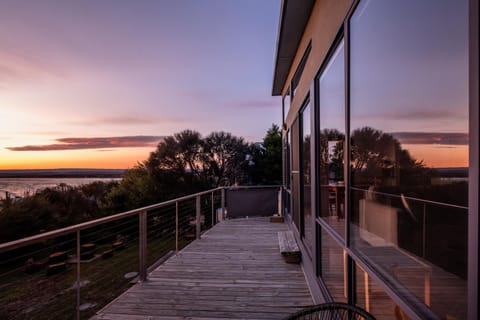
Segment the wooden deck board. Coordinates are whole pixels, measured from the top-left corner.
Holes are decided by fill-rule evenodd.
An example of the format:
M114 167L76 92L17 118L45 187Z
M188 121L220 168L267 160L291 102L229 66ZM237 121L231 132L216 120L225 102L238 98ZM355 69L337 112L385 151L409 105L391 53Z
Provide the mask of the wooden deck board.
M313 303L301 266L286 263L279 252L277 232L287 230L286 225L281 223L270 223L268 218L251 218L225 221L216 226L200 239L192 243L176 256L171 258L151 273L147 282L137 284L100 311L93 319L256 319L280 319L300 309Z

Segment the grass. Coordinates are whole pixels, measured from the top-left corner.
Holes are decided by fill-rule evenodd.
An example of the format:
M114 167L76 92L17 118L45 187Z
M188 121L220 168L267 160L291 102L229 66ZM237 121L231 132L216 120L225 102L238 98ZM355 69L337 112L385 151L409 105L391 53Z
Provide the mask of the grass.
M27 296L29 293L29 288L21 287L17 287L10 290L1 291L0 296L0 304L2 305L12 303L18 300L20 300Z
M24 264L29 254L22 254L6 264L0 264L0 319L34 319L38 320L63 319L76 319L77 294L76 281L77 271L75 263L69 265L66 271L55 275L46 276L45 269L30 275L24 272ZM80 266L81 272L80 305L87 303L93 303L93 307L80 312L80 319L88 319L107 304L124 292L131 286L131 279L125 279L124 275L129 272L138 272L139 266L138 239L136 238L138 225L134 219L127 219L109 225L106 229L98 228L82 233L83 240L98 244L96 252L100 254L103 250L112 248L109 235L114 234L132 235L124 240L126 245L123 250L114 250L113 256L107 259L98 258L87 263L82 262ZM174 226L175 220L168 214L173 208L165 208L148 214L152 217L158 216L158 226L153 223L149 224L147 244L147 262L149 266L175 248L175 233L170 229L166 230L164 226ZM179 233L179 250L192 241L185 239L185 233L191 232L189 223L194 217L189 206L180 206L180 225L188 227ZM40 259L48 256L49 251L68 251L71 256L74 251L75 243L75 238L68 238L61 247L46 245L44 249L33 251ZM206 212L205 216L210 217L210 204L201 212ZM208 224L204 226L207 230L210 226L210 221L204 221Z
M0 280L0 319L36 319L40 320L55 319L75 319L77 298L76 279L76 265L72 264L65 272L47 277L44 270L32 275L24 273L23 270L19 270L7 278ZM134 241L130 241L123 250L115 251L113 257L106 259L99 258L87 263L81 263L81 281L89 281L80 288L80 304L87 303L92 303L96 306L81 312L81 319L88 319L100 309L122 293L131 286L131 279L125 279L124 275L129 272L138 271L138 244ZM152 264L171 250L175 250L175 240L173 236L168 238L148 238L148 265ZM187 244L187 240L182 240L179 247L183 247ZM101 252L102 248L98 248L97 252Z

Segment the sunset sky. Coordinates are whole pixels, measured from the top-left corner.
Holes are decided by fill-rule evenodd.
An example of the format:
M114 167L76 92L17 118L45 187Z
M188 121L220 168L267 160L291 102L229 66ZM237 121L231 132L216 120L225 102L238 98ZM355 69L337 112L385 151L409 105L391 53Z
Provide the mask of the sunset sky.
M281 98L270 97L281 0L104 0L100 1L48 0L0 0L0 169L47 168L131 168L139 161L145 160L161 138L188 128L206 135L214 131L228 131L251 142L260 141L272 123L281 124ZM433 167L468 167L468 124L466 32L466 9L449 24L440 23L434 30L436 35L450 34L448 47L440 47L444 38L428 34L430 29L419 26L409 26L415 30L406 37L402 15L389 17L393 30L381 30L373 25L365 25L366 37L357 31L351 38L368 44L366 53L356 52L352 57L352 80L359 74L361 87L352 86L352 128L367 125L390 133L400 133L402 145L416 158ZM410 45L427 57L411 56L410 69L394 63L396 55ZM433 73L425 73L425 78L419 78L414 70L448 70L449 77L440 77ZM395 74L397 83L383 80L386 74ZM339 89L343 75L341 71L335 80ZM416 21L427 21L429 6L425 6L425 18ZM434 7L449 13L449 7ZM340 101L334 105L342 105L343 95L339 93ZM344 123L343 113L339 113L340 124ZM372 39L368 30L377 30ZM428 48L442 48L432 53ZM381 8L382 1L374 3Z
M0 5L0 169L35 168L127 168L146 158L162 137L186 129L197 130L205 135L213 131L227 131L253 142L261 140L270 125L281 122L281 98L270 96L280 4L278 0L250 0L133 1L111 0L94 1L2 0Z

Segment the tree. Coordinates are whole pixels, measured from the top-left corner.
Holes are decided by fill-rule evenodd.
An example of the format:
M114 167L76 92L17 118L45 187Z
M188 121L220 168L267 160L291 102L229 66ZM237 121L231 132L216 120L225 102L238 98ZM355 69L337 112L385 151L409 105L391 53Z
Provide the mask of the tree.
M203 142L200 133L190 130L185 130L168 137L158 144L156 151L152 152L146 163L148 169L152 171L159 170L167 170L176 172L178 175L183 176L188 172L195 177L199 177L202 171L201 162L202 146Z
M116 213L148 205L159 201L162 199L161 190L156 182L148 172L147 168L142 164L137 164L134 168L127 170L124 174L120 183L110 191L106 197L106 201L105 210L111 213Z
M147 171L149 177L156 185L158 190L162 195L162 200L185 194L195 192L204 189L208 186L206 182L206 175L203 160L203 147L204 143L201 136L198 132L190 130L185 130L166 138L158 144L157 148L142 165Z
M330 180L336 180L340 181L344 180L343 167L344 139L345 135L336 129L323 129L320 133L319 141L320 151L320 179L323 183L327 183ZM332 150L330 150L329 143L336 143Z
M374 184L377 179L387 179L391 180L390 184L396 185L405 184L409 181L415 182L415 184L424 183L429 183L430 179L430 174L428 169L426 169L422 161L418 161L411 157L408 151L401 148L400 142L391 135L369 127L363 127L353 131L351 135L351 161L352 169L357 178L361 178L361 183Z
M43 189L31 196L23 198L18 201L13 202L7 207L3 207L0 213L0 225L2 229L0 236L0 242L8 241L23 237L29 236L44 231L53 230L100 217L106 213L100 205L100 203L105 203L105 197L116 183L109 183L95 182L93 186L87 185L75 187L70 186L63 183L55 187L47 188ZM99 186L103 183L103 187Z
M276 124L272 124L272 126L268 129L266 134L263 140L263 146L264 150L261 158L261 166L263 170L263 177L262 182L265 184L281 184L282 178L282 138L280 128Z
M244 176L244 171L242 170L242 166L248 153L248 146L242 138L234 136L230 133L221 131L212 133L204 139L203 152L202 160L209 180L212 186L217 187L221 185L231 185L240 182L238 178Z
M170 194L162 193L167 198L198 191L214 186L232 184L241 181L242 173L241 166L247 152L247 145L242 139L225 132L214 132L203 139L197 131L185 130L166 138L158 144L157 148L142 165L147 170L148 176L156 183L158 191L169 190Z
M95 181L88 184L83 185L79 186L80 191L82 192L85 197L89 199L94 201L100 207L106 205L106 198L111 189L119 184L119 183L115 181L104 182L102 181Z

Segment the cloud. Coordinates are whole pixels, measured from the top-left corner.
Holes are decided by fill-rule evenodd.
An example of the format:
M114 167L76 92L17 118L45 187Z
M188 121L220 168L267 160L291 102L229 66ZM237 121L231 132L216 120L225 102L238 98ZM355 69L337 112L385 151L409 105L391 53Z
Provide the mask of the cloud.
M163 140L164 136L125 136L121 137L95 137L89 138L80 137L55 139L59 143L47 145L31 145L15 147L7 147L6 149L13 151L50 151L71 150L94 149L121 148L141 147L154 146Z
M391 134L403 144L426 144L459 145L468 145L469 141L469 137L467 133L440 133L418 132L395 132Z
M357 117L361 119L372 119L370 118L385 120L423 120L428 119L429 121L433 120L456 119L467 119L468 115L467 110L463 108L421 107L414 109L408 107L403 109L393 106L388 110L383 110L380 112L373 110L358 115ZM459 110L466 111L464 112L459 112Z
M209 101L209 102L218 100L218 92L217 95L214 91L210 90L204 90L200 89L196 90L192 89L193 90L182 90L178 91L178 96L186 97L195 101Z
M5 48L5 43L0 49L0 88L5 88L13 82L30 82L37 81L42 78L54 76L55 77L64 76L63 71L60 71L58 68L41 61L35 56L29 53L26 53L14 48Z
M55 136L64 135L65 133L66 132L58 131L33 131L31 132L26 132L27 134L38 135Z
M257 108L261 109L268 108L281 108L281 100L278 99L278 97L275 97L271 99L258 99L248 100L242 101L238 103L235 103L235 108Z
M404 110L397 110L384 114L388 118L411 119L433 119L458 118L463 119L467 114L459 113L458 109L452 108L447 109L433 108L420 108L417 110L406 109Z
M151 116L147 117L131 116L119 116L103 117L92 119L87 119L79 121L71 121L67 123L78 125L82 125L95 126L100 124L105 125L144 125L166 123L181 123L186 121L185 119L172 117L159 117Z
M209 104L213 105L224 106L234 108L281 108L281 99L278 97L256 98L255 97L243 96L240 98L235 98L231 99L219 96L218 92L207 90L197 89L199 90L187 90L179 91L179 96L185 97L196 102L200 101L205 104Z

